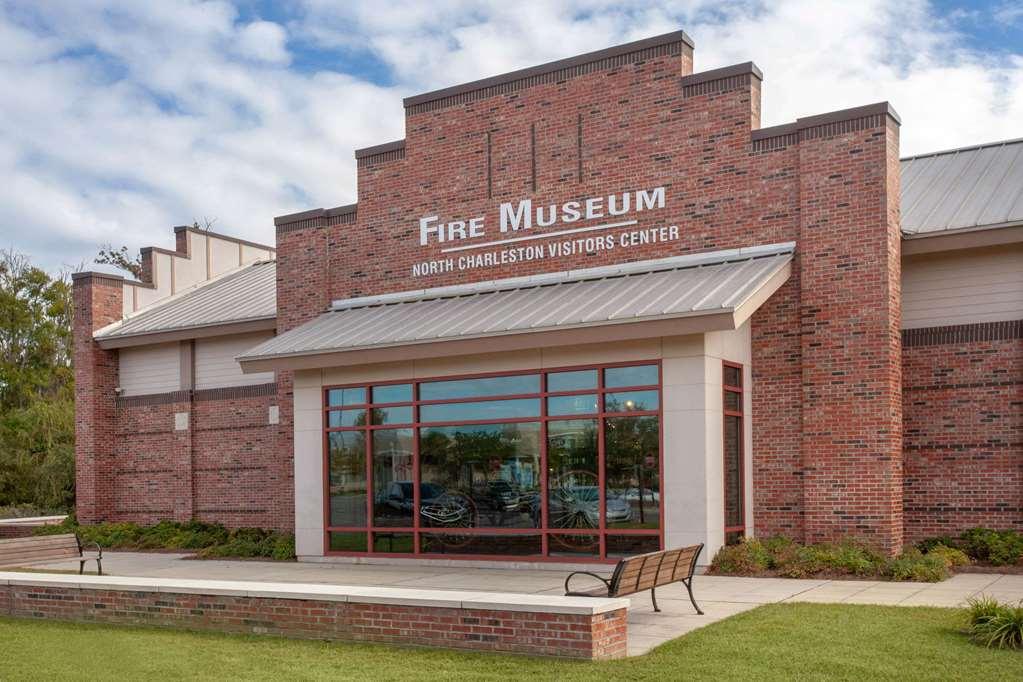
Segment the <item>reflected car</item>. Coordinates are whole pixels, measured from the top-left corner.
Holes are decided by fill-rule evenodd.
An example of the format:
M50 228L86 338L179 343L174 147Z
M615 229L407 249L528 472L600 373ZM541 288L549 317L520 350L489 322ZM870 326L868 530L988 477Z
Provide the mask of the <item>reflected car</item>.
M643 501L646 502L658 503L660 500L659 492L647 488L643 488ZM629 502L639 502L639 490L635 486L626 490L624 496Z
M521 508L522 502L522 496L517 486L513 483L502 479L490 481L476 487L473 492L473 497L476 502L483 504L486 508L501 511L515 511Z
M412 481L395 481L390 484L385 498L383 502L388 506L400 512L411 513L414 504L413 485ZM420 483L420 496L422 504L426 504L444 494L445 490L441 487L428 483Z
M550 502L548 510L550 526L554 528L597 528L599 524L599 488L595 486L566 486L550 490ZM606 499L606 523L621 523L630 521L632 517L632 510L628 501L621 495L609 494Z

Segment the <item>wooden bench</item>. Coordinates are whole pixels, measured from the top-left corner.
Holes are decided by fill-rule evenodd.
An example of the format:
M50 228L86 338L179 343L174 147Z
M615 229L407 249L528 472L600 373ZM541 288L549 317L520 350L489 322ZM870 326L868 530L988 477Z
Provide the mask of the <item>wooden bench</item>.
M75 559L79 561L79 574L84 573L84 567L87 561L95 561L97 566L97 574L102 575L102 550L98 544L92 543L96 556L85 557L82 543L75 533L55 535L44 535L0 540L0 566L22 566L27 564Z
M565 580L565 596L613 597L621 597L650 589L654 612L659 612L655 591L657 587L677 582L683 583L688 591L689 597L698 614L703 615L693 596L692 581L698 557L703 548L703 544L643 554L621 559L609 579L587 571L572 572ZM578 575L586 575L601 581L604 586L582 591L570 589L569 584L572 578Z

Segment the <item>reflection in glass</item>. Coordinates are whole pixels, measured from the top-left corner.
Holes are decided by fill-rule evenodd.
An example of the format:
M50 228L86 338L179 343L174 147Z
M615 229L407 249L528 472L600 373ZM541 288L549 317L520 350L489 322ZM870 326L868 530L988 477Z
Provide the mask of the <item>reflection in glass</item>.
M482 397L538 393L540 389L540 378L538 374L495 377L427 382L420 384L420 400L432 400Z
M726 527L742 526L744 521L743 517L741 464L742 450L741 446L742 432L742 417L725 415L724 420L725 493L725 503Z
M456 403L446 403L420 406L420 422L459 421L470 421L496 419L535 417L540 417L540 398L529 398L527 399L518 399Z
M400 406L398 407L377 407L371 408L372 418L373 425L407 424L412 422L412 406Z
M599 474L597 452L597 420L549 421L547 439L548 481L548 528L585 530L599 528Z
M552 534L548 536L548 556L568 556L584 558L594 558L599 557L599 534Z
M420 430L420 475L422 483L435 487L433 500L423 500L420 523L424 526L448 528L477 527L538 528L540 517L539 490L540 463L539 452L540 424L526 423L473 425L445 427L425 427ZM458 536L452 543L462 542L463 536Z
M385 531L385 532L373 532L373 551L383 553L414 553L414 542L412 533L398 533Z
M615 558L635 555L658 551L660 547L660 541L657 535L608 535L606 539L606 551L608 558Z
M366 448L365 435L363 431L341 431L328 433L330 520L330 526L366 526Z
M576 370L578 371L555 372L547 374L547 391L551 392L570 391L592 389L597 388L597 370Z
M548 398L548 406L547 404L548 415L557 416L579 414L592 414L598 412L598 402L596 394L588 394L584 395L562 396Z
M641 366L634 366L610 368L605 370L604 383L606 388L655 385L659 383L658 369L657 365L645 365Z
M605 411L612 412L653 411L659 408L659 395L657 390L645 391L605 393Z
M392 385L386 385L376 386L372 388L372 402L377 404L384 403L412 402L412 384L394 384Z
M742 373L741 368L725 365L723 368L723 376L724 384L728 386L741 387L742 385Z
M655 416L608 418L605 423L605 478L606 482L605 523L608 528L659 528L660 495L659 474L659 419Z
M333 410L328 413L328 426L332 428L345 427L360 427L366 425L366 409L350 409L348 410Z
M359 386L359 388L329 389L327 399L329 406L343 406L360 405L366 403L366 389Z
M346 552L367 552L367 532L329 532L329 547L330 551Z
M729 391L724 391L724 409L737 412L742 410L741 399L741 393Z
M374 509L374 525L379 526L402 527L412 527L414 502L413 487L413 429L383 429L372 432Z
M456 554L528 556L541 554L541 537L537 535L504 534L500 535L460 535L459 543L453 543L447 534L435 533L423 533L421 537L421 551L426 554Z

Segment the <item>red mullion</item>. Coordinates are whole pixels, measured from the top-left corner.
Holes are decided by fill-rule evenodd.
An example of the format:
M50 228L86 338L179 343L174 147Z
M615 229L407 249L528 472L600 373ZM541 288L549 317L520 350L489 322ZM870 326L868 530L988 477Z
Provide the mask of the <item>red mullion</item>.
M542 393L535 393L516 394L492 396L470 397L452 398L425 400L417 401L418 405L433 405L463 403L488 402L522 399L529 399L541 397Z
M605 519L606 505L606 440L605 436L606 420L604 416L605 405L604 392L604 368L599 368L597 374L597 387L600 413L597 418L598 424L598 517L599 543L599 560L607 560L606 551L606 523Z
M543 533L543 529L528 527L517 528L503 527L497 527L493 528L483 527L460 527L456 528L432 527L428 527L420 531L427 535L439 535L443 534L460 535L535 535L539 536Z
M666 550L665 537L665 521L664 517L665 509L665 495L663 475L664 469L664 428L663 407L663 363L659 359L657 363L658 371L658 385L657 389L658 395L658 493L660 497L658 505L659 517L658 535L659 539L659 546L661 550ZM642 504L643 489L637 480L639 500Z
M540 415L528 417L502 418L498 416L475 420L444 421L432 422L419 422L415 426L421 428L474 425L499 424L512 423L535 423L541 421Z
M420 439L419 414L419 381L412 380L412 413L413 422L412 431L413 439L412 450L413 460L412 464L413 494L413 506L412 510L413 520L413 555L418 556L421 550L420 545L420 456L419 443Z
M322 484L323 506L323 551L325 556L330 552L329 548L330 504L329 475L329 435L326 429L327 421L327 413L324 411L321 415L321 428L323 429L322 448ZM322 401L326 404L327 396L327 391L324 389L321 396Z
M544 531L548 530L548 497L547 430L547 373L541 371L540 376L541 403L540 464L541 523L541 555L547 557L549 553L548 534Z
M373 510L374 499L373 490L373 478L372 474L373 464L373 454L372 431L365 427L363 431L365 440L366 472L366 490L367 494L366 509L367 553L371 555L374 554L373 549ZM367 408L366 417L367 427L371 420L372 410ZM367 385L367 394L371 389Z
M739 370L740 382L744 382L744 369L743 364L722 360L722 407L724 416L731 416L739 418L738 448L739 502L742 524L738 526L727 526L727 502L728 488L726 475L723 475L723 489L725 505L724 533L740 532L745 536L746 532L745 519L746 513L745 482L745 421L743 409L744 405L744 390L742 386L732 386L724 383L724 367L731 367ZM730 410L725 408L728 393L738 394L740 410ZM723 420L722 431L722 450L724 458L726 451L725 443L726 435L726 426ZM724 467L723 472L727 472L727 463L723 462Z

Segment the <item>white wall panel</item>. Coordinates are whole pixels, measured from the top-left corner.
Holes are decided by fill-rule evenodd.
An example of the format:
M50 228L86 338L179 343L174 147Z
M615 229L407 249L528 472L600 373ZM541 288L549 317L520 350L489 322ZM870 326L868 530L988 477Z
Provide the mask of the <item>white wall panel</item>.
M122 396L143 395L176 391L180 389L180 351L178 342L124 348L118 351L120 372L119 385L123 390Z
M1023 319L1023 246L1016 245L909 257L902 260L902 325L904 329Z
M243 374L235 357L272 337L272 331L199 339L195 340L195 369L196 389L255 385L274 382L274 372L267 372L251 374Z

